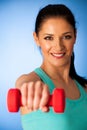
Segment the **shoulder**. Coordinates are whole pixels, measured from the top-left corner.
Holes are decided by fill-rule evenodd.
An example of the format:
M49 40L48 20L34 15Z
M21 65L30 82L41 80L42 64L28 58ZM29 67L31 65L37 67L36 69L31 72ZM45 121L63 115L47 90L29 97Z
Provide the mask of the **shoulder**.
M16 80L15 87L18 88L21 86L22 86L23 83L33 82L31 81L35 82L41 79L40 78L34 71L28 74L24 74L22 75Z
M85 84L85 90L87 93L87 84Z

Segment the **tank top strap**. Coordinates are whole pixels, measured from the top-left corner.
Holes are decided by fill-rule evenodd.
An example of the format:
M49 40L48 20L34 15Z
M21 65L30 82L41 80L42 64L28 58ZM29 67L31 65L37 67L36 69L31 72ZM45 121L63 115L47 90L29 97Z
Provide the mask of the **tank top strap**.
M44 83L48 85L50 92L51 94L52 92L55 87L54 83L52 81L46 73L39 67L40 68L36 68L34 71L41 79Z
M82 97L87 96L87 94L85 90L84 89L76 79L75 82L77 86L78 87Z

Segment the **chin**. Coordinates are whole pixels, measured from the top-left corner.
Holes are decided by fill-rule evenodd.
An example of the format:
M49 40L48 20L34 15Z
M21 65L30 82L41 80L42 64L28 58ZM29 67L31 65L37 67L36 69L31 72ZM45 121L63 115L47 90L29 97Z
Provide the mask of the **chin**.
M68 62L54 63L53 61L52 65L56 67L65 67L70 65L70 63Z

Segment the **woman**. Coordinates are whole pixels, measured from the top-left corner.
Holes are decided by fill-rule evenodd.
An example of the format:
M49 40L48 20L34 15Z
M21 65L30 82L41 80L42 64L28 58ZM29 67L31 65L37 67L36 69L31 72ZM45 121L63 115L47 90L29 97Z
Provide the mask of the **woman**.
M77 75L74 66L74 51L73 53L74 46L76 39L76 25L75 19L72 13L69 8L64 5L59 4L55 5L49 5L40 10L36 18L35 31L33 34L35 41L37 45L41 50L43 57L43 61L40 67L35 69L34 71L28 74L20 76L16 82L16 86L21 92L22 96L22 100L24 107L21 107L22 121L23 129L26 130L87 130L87 93L86 94L87 88L87 80ZM49 98L50 92L51 94L54 88L63 88L65 92L66 99L66 103L65 112L60 114L57 114L50 108L47 105Z

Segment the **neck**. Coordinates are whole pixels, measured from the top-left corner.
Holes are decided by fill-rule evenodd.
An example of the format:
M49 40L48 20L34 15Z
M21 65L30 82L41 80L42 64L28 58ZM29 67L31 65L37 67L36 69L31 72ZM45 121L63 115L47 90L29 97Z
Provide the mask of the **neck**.
M52 80L56 80L63 81L67 83L68 83L70 78L69 73L70 65L62 66L58 67L54 67L54 66L43 63L41 66L41 67Z

